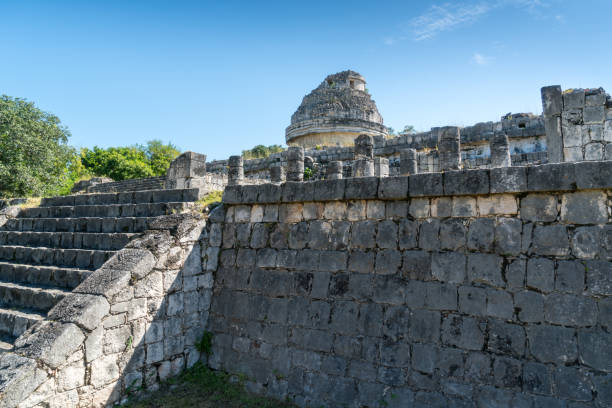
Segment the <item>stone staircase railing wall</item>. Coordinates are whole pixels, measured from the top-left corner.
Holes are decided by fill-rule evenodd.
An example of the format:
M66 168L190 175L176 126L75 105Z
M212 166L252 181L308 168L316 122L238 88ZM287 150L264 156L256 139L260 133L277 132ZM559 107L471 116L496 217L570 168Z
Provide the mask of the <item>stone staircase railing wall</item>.
M102 407L118 402L127 395L144 387L152 390L162 381L199 361L200 354L195 345L203 334L211 296L212 274L201 267L200 237L205 226L205 219L189 214L179 214L157 218L149 224L149 229L117 253L49 311L48 316L18 338L13 351L0 354L0 407L77 407Z
M154 190L164 189L166 180L166 176L157 177L116 181L96 184L87 188L87 193L100 193L123 192L133 191Z
M0 209L0 407L95 407L111 405L143 387L154 389L159 382L198 361L200 357L195 345L203 334L212 283L212 274L206 275L201 266L200 237L206 224L203 216L192 213L193 204L200 196L199 188L77 195L42 199L39 207L11 206Z
M295 401L299 406L394 407L420 406L537 407L603 407L612 405L612 227L610 213L612 162L584 162L446 172L382 178L372 177L250 186L229 185L224 192L224 218L211 220L208 252L219 251L208 329L214 334L210 367L247 376L249 390Z

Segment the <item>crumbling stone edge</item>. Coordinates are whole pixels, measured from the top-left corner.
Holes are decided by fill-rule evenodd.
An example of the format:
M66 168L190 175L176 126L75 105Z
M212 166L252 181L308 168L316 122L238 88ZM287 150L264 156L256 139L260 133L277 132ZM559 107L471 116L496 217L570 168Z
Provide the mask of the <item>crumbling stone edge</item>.
M186 213L159 217L154 221L149 230L136 237L84 281L50 311L47 318L33 326L17 339L13 351L0 354L0 408L44 406L105 406L119 401L133 389L145 384L151 390L160 381L196 363L201 357L194 344L204 329L211 297L212 273L203 273L199 240L205 231L206 219L202 214ZM179 313L184 313L192 322L177 326L183 331L164 336ZM15 210L5 209L0 212L0 226L7 217L16 215Z
M545 164L537 166L520 166L486 169L458 170L435 173L421 173L408 176L382 177L361 177L333 180L321 180L309 182L298 182L272 183L260 185L228 185L224 191L223 202L227 204L284 203L311 201L324 201L366 199L397 200L413 197L451 196L554 191L568 191L612 188L612 161Z

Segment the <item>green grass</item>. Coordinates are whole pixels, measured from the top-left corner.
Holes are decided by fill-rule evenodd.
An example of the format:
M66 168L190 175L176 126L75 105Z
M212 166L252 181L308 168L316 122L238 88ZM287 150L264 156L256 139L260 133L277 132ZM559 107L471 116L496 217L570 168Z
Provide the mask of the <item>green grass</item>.
M177 377L172 378L163 384L158 391L152 394L146 393L143 399L131 397L129 402L122 407L135 408L187 408L191 407L208 408L218 407L235 408L295 408L295 405L249 394L244 390L244 377L237 383L231 382L228 374L211 370L201 363L198 363Z
M208 207L212 204L216 203L220 203L222 200L223 191L219 190L217 191L213 191L209 193L200 199L196 202L196 206L202 210Z

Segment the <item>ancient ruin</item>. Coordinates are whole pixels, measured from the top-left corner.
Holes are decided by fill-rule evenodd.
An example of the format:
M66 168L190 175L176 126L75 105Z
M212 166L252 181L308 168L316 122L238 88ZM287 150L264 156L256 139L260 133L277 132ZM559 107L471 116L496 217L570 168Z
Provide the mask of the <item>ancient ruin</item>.
M302 407L612 407L612 104L603 89L542 88L543 115L504 115L501 120L464 128L446 127L390 139L365 133L351 139L352 145L308 150L299 145L265 159L247 160L235 155L226 161L207 162L204 155L188 152L174 161L166 177L84 185L85 193L43 199L40 206L24 207L24 200L0 201L0 331L3 341L0 356L0 407L101 407L123 402L127 395L156 389L161 382L200 361L245 379L249 391L292 401ZM204 213L197 209L197 199L223 188L223 203ZM207 347L198 346L203 338L211 338Z
M316 89L304 97L301 104L291 118L291 123L286 130L286 141L289 146L299 146L307 148L313 148L317 146L351 146L355 138L361 134L365 134L373 136L386 136L387 132L375 103L365 87L365 78L356 72L348 70L328 76Z

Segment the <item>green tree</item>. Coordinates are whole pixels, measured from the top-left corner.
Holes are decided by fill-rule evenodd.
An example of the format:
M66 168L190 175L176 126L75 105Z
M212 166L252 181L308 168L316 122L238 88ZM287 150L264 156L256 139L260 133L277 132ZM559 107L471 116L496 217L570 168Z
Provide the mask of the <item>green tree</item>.
M13 98L2 94L0 98L0 197L12 197L41 196L55 193L64 187L69 182L70 174L68 167L77 155L74 149L67 145L70 133L57 116L43 111L36 107L34 103L21 98Z
M104 149L95 146L93 150L85 149L81 156L82 162L85 168L95 175L109 177L115 180L120 180L158 176L164 175L169 167L171 161L179 155L178 149L170 143L164 144L158 140L151 140L145 146L137 145L125 147L112 147Z
M148 142L145 150L148 161L154 175L158 176L165 175L171 163L180 153L177 147L171 143L164 144L159 140L152 140Z
M414 127L415 126L409 125L405 125L403 129L400 133L401 134L413 134L417 133Z
M257 145L249 150L243 150L242 153L243 158L248 159L264 158L270 156L271 154L281 152L285 150L282 146L278 145L273 145L267 146L261 145Z

